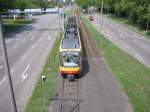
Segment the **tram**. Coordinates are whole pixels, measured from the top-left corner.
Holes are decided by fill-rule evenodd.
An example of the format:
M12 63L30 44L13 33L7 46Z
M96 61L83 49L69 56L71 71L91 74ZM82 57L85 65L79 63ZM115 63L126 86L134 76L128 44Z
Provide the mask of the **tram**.
M80 36L79 29L77 22L77 17L75 16L71 16L67 18L67 23L63 37L61 41L61 42L59 50L60 63L59 66L60 72L63 78L67 78L72 79L79 77L82 70L82 47L81 40Z

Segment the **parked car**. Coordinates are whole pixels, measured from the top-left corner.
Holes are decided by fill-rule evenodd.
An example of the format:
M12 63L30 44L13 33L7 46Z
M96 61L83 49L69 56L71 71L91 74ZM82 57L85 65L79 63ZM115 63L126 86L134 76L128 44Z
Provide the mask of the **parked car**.
M89 20L91 21L95 21L94 20L93 16L89 16Z

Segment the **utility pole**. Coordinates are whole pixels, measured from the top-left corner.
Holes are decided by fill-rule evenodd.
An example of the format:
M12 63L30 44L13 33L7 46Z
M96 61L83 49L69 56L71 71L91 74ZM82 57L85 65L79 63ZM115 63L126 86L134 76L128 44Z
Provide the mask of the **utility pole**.
M102 45L103 37L103 0L101 2L101 14L100 12L101 18L101 22L100 26L101 30L101 49L102 51L102 47L103 43Z
M0 17L0 36L2 47L3 54L4 58L4 60L6 71L7 76L10 89L12 101L13 107L14 112L17 112L17 107L15 97L13 86L11 76L10 70L8 62L8 58L6 48L5 41L3 36L2 23L1 14Z
M88 5L88 9L87 7L88 13L88 17L89 15L89 2Z
M61 31L60 24L60 10L59 12L60 4L60 0L58 2L58 25L59 29L58 27L59 38L61 38L61 36L60 29Z
M147 22L146 31L149 32L149 27L150 17L149 19L150 15L150 5L149 3L148 10L148 18Z

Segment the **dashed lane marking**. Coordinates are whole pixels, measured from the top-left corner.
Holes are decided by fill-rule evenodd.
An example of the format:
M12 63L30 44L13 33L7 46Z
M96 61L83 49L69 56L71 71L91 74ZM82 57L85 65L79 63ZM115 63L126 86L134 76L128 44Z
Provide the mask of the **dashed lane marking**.
M28 53L27 53L20 59L23 60L28 56Z
M5 43L9 43L12 39L9 39L5 41L7 42Z
M12 73L16 70L14 68L11 68L10 73Z
M47 38L50 40L53 38L49 37Z
M33 44L35 45L32 45L31 49L32 47L32 49L36 47L36 44Z
M20 39L21 38L17 38L16 41L19 41Z
M0 81L0 85L1 85L6 81L7 77L6 76Z
M2 66L0 66L0 69L5 68Z
M41 38L39 38L38 41L39 42L43 39Z
M141 60L143 60L143 57L139 54L135 52L134 51L134 55L140 59Z
M0 60L3 59L2 55L1 57L0 55Z
M16 49L18 45L14 45L12 48L12 50Z
M124 44L125 47L129 49L132 49L126 44Z

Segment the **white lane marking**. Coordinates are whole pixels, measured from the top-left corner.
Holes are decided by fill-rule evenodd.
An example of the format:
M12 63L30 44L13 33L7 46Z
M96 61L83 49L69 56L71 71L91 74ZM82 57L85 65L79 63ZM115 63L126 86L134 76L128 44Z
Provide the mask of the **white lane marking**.
M6 81L7 77L6 76L0 81L0 85L1 85Z
M35 37L34 35L30 40L32 41Z
M0 66L0 69L5 68L2 66Z
M143 57L139 54L135 52L134 51L134 55L140 59L141 60L143 60Z
M32 47L32 49L36 47L36 44L33 44L35 45L32 45L31 49Z
M41 38L39 38L38 41L39 42L43 39Z
M28 64L22 74L21 77L22 80L20 81L24 82L24 80L28 77L28 73L26 73L29 69L31 66L32 65Z
M10 73L12 73L16 70L14 68L11 68Z
M133 52L134 55L141 60L145 59L139 54L135 52ZM131 47L124 43L124 46L130 50L132 50Z
M20 59L23 60L28 56L28 53L27 53Z
M51 34L49 34L48 37L49 40L52 39Z
M17 38L16 41L19 41L20 39L21 38Z
M23 79L20 81L24 82L25 80L26 78L27 80L28 74L29 73L26 73L20 77Z
M128 45L124 43L124 46L129 49L131 49Z
M33 37L29 40L32 41L34 38Z
M119 34L119 38L117 39L121 40L125 40L125 36L124 36L121 34Z
M17 48L18 45L17 44L13 46L12 49L12 50Z
M21 36L19 35L21 34L16 34L17 37Z
M1 57L0 55L0 60L3 59L2 55Z
M49 37L47 38L50 40L53 38Z
M11 41L13 39L9 39L5 42L7 43Z

